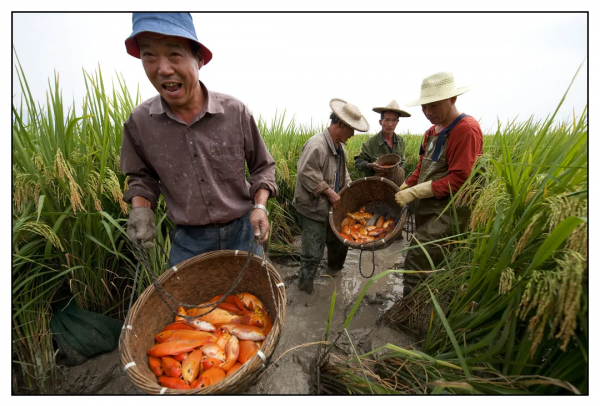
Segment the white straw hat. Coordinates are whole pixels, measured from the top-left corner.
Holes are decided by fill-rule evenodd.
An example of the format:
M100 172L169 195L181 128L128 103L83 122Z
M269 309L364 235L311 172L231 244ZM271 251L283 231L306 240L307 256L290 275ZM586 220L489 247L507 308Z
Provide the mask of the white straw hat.
M393 112L398 113L400 117L409 117L412 115L400 109L398 104L395 99L393 101L389 103L386 107L379 107L373 108L373 111L378 113L382 113L390 111Z
M421 90L421 97L415 101L405 104L408 106L417 106L451 98L462 94L470 90L469 86L457 88L454 79L453 74L449 72L440 72L425 78L422 83Z
M330 106L334 114L343 122L356 130L361 132L365 132L369 130L369 124L360 111L356 106L345 101L337 98L333 98L330 102Z

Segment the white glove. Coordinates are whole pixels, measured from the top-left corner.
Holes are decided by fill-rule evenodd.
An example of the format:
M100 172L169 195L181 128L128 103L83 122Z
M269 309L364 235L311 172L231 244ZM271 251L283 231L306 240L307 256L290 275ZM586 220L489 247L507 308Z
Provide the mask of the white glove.
M418 184L413 187L408 187L395 194L395 200L401 207L411 202L416 199L421 199L435 197L431 186L432 181L428 181L420 184Z
M405 189L409 188L409 184L408 186L406 182L404 182L400 187L400 191L401 191Z

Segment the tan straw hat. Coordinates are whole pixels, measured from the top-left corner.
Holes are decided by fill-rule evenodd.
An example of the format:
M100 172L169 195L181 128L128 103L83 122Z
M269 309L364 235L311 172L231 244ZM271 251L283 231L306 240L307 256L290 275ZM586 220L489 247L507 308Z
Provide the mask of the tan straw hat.
M343 122L356 130L361 132L365 132L369 130L369 124L360 111L356 106L345 101L337 98L333 98L330 102L330 106L336 116Z
M449 72L440 72L425 78L422 83L421 90L421 97L415 101L405 104L408 106L417 106L451 98L462 94L471 89L468 86L457 88L455 84L453 74Z
M409 117L412 115L400 109L398 104L394 99L393 101L389 103L386 107L379 107L373 108L373 111L378 113L382 113L390 111L393 112L398 113L400 117Z

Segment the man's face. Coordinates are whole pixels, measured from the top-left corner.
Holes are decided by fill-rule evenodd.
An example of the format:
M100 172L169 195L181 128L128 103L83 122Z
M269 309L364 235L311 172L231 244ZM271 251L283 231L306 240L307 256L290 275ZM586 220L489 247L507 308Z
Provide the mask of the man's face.
M354 135L355 131L353 128L348 126L340 121L339 124L340 133L339 138L340 142L345 143Z
M385 136L391 136L395 131L397 125L399 121L399 114L392 112L385 112L383 118L378 121L382 127L382 131Z
M198 92L199 84L199 70L203 65L202 59L192 53L188 40L183 38L148 33L144 33L137 36L137 41L143 66L147 76L153 85L170 106L182 108L190 107L199 96Z
M450 114L453 106L456 100L456 96L452 98L443 100L423 105L422 106L422 110L424 114L427 118L432 124L439 124L444 123Z

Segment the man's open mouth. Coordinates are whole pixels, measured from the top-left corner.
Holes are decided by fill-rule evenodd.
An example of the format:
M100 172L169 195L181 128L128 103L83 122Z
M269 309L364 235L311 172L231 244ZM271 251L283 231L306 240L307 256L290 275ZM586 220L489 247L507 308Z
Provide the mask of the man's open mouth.
M162 85L163 89L170 93L175 93L183 86L179 83L168 83Z

